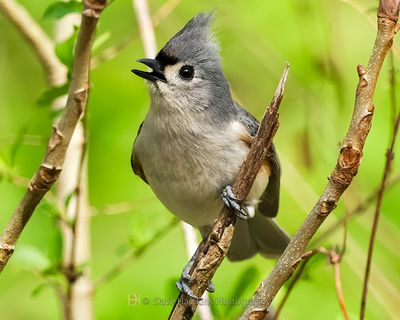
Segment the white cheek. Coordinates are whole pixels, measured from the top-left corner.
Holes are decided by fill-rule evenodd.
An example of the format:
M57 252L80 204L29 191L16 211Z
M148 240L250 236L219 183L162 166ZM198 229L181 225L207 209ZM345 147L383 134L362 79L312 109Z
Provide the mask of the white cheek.
M208 97L209 96L207 91L203 86L201 82L204 80L197 76L195 71L195 76L191 81L183 80L179 75L179 70L185 63L179 63L177 64L165 67L164 72L167 82L158 81L157 84L159 92L163 99L165 99L171 107L176 108L180 110L190 108L194 110L195 108L202 109L207 105ZM201 97L201 99L197 99L196 97Z
M195 71L195 75L193 79L188 81L183 79L179 76L179 72L180 68L186 64L182 63L178 63L176 64L171 66L167 66L164 70L164 74L167 80L171 87L175 86L180 88L184 88L188 86L193 86L197 84L197 83L202 80L198 77L196 77L196 69Z
M179 77L179 70L183 65L182 63L178 63L178 64L166 66L164 70L164 74L167 80L170 85L179 85L179 84L181 80Z

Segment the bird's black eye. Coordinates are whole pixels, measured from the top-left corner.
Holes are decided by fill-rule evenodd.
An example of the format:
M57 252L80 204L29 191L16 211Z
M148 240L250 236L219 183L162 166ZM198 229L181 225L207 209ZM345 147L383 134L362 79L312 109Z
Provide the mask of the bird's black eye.
M182 79L189 81L193 79L194 77L194 70L192 66L184 65L186 66L182 66L179 71L179 74Z

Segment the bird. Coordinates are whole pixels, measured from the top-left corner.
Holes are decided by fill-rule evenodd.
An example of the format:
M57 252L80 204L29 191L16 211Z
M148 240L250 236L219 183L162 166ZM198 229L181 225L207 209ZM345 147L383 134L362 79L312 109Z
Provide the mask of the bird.
M238 203L231 187L248 152L260 124L253 115L233 100L229 83L223 72L220 54L220 48L212 30L212 24L215 13L198 13L179 31L170 39L154 58L147 58L136 60L151 69L151 72L134 69L130 70L138 76L145 79L148 84L150 99L150 108L144 120L141 124L134 142L131 157L131 165L134 173L147 183L164 206L180 219L198 229L205 240L225 203L238 217L230 248L227 254L228 260L239 261L250 258L258 253L267 258L275 258L281 255L290 240L289 236L275 221L279 206L281 166L274 144L270 147L248 196L242 204ZM188 285L190 278L189 272L193 258L186 267L177 285L180 290L195 298ZM211 283L208 291L213 291Z

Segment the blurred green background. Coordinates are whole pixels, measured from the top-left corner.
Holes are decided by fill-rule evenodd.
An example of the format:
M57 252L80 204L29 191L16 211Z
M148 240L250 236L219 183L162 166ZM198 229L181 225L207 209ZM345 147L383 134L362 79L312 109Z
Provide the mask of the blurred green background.
M335 164L341 140L344 136L351 117L357 80L356 65L366 64L375 38L375 14L378 1L300 0L265 1L194 1L182 0L173 12L155 28L159 48L197 12L216 9L215 29L220 40L224 69L236 98L259 119L272 96L286 61L292 66L280 114L280 127L275 140L283 168L280 214L277 221L291 234L295 232L321 193ZM115 0L102 14L97 35L109 34L108 38L94 53L95 58L108 48L133 39L112 59L101 64L91 72L92 87L88 107L90 205L99 212L108 204L133 203L128 212L112 214L93 214L91 239L93 258L90 262L92 278L96 280L123 258L124 254L147 241L172 220L172 216L159 202L146 184L132 174L129 161L132 143L138 128L148 109L149 99L144 81L132 75L129 71L144 54L131 1ZM0 228L3 229L25 190L7 178L10 174L30 178L42 159L50 132L52 119L50 107L38 107L36 101L47 84L38 61L15 28L0 14L0 142L1 162L0 201L1 205ZM94 297L95 319L162 319L167 317L172 306L153 305L154 298L173 299L177 294L174 284L188 259L181 227L177 224L151 246L123 272L97 290ZM50 206L42 203L36 211L18 243L15 254L0 278L0 299L1 319L56 319L60 317L59 302L51 288L39 289L44 280L38 273L51 262L59 235ZM385 195L373 263L366 319L400 319L400 254L398 248L400 241L400 185L394 185ZM391 133L392 108L390 104L389 63L388 58L382 70L375 97L375 112L372 129L365 148L362 164L355 180L321 230L325 230L347 211L355 208L378 186L383 172L386 151ZM297 284L282 313L281 319L342 319L334 285L333 270L324 257L311 264L302 280ZM249 299L259 283L271 269L275 262L256 257L248 261L237 263L224 261L214 279L216 287L212 309L216 319L235 319L241 311L241 306L229 306L216 300L223 298ZM341 264L343 288L347 307L352 319L357 319L373 205L363 215L349 222L347 248ZM43 13L52 0L21 1L50 36L54 27L54 21L42 19ZM343 230L339 229L323 243L326 247L341 246ZM152 0L148 2L153 13L165 3L160 0ZM395 40L395 65L399 64L399 42ZM139 305L128 304L131 295L138 295ZM400 161L395 157L393 173L400 171ZM151 299L147 306L142 302L145 298ZM283 289L275 301L282 297Z

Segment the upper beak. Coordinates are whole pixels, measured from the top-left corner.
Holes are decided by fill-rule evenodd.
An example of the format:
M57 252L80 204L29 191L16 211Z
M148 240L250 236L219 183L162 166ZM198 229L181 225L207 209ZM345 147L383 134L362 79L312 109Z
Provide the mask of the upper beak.
M136 69L132 69L131 72L145 79L155 82L159 80L165 82L167 82L165 77L162 71L162 67L159 61L155 59L150 59L144 58L146 59L140 59L136 61L142 63L145 65L149 67L154 70L151 72L147 72Z

